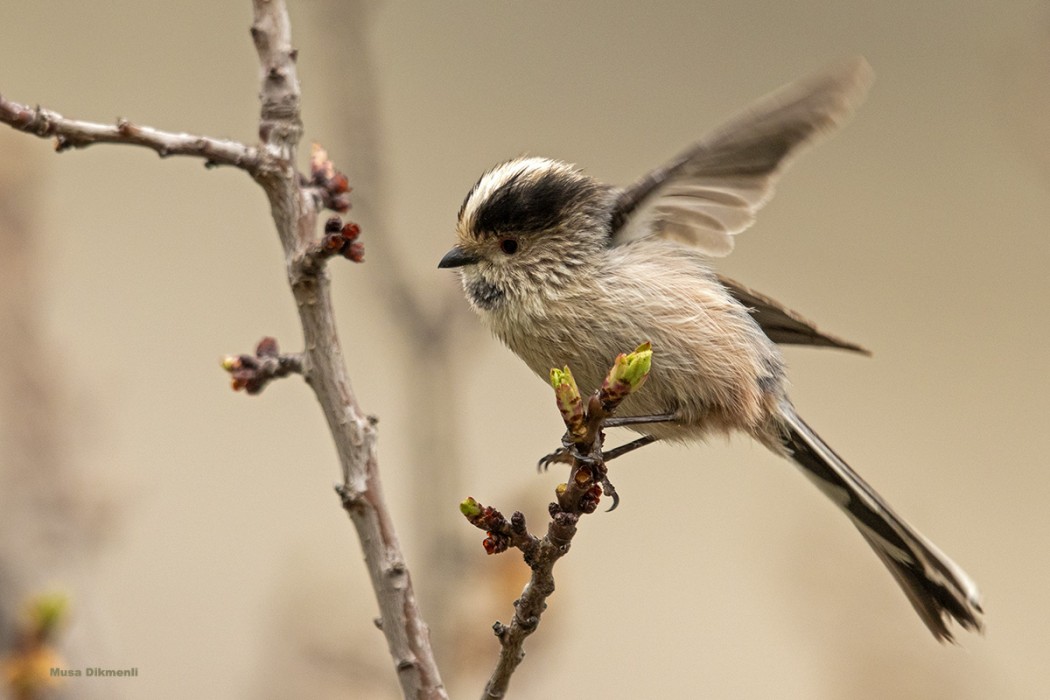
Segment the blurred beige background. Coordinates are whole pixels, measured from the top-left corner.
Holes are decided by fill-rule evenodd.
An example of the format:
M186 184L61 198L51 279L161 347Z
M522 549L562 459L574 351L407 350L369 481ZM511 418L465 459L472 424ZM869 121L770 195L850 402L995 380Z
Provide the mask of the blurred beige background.
M456 505L466 495L539 520L559 475L535 476L534 460L558 444L560 424L548 390L469 318L453 276L434 267L451 242L456 209L477 175L495 162L526 152L577 162L597 177L623 183L666 159L730 113L783 83L852 53L866 55L879 76L867 103L845 131L798 161L758 221L719 268L876 352L871 360L816 350L789 349L794 400L804 416L899 510L974 576L986 597L987 636L962 636L960 648L937 646L850 523L790 466L743 439L691 449L655 446L614 465L621 508L586 519L571 554L558 566L558 591L512 687L518 697L1037 698L1050 696L1050 525L1048 455L1050 196L1050 5L1044 2L530 2L375 3L359 12L338 3L291 1L308 139L323 142L351 178L368 263L333 266L343 340L361 403L381 418L381 462L418 590L434 619L446 680L458 696L476 696L497 652L488 626L506 616L525 575L482 553L479 533L460 521ZM75 601L70 666L139 667L138 679L75 681L71 697L393 697L396 690L352 528L330 488L339 473L323 421L306 386L284 380L254 399L229 391L217 359L272 334L293 351L300 336L264 197L244 174L121 146L54 155L48 143L0 132L0 161L27 183L40 285L16 301L37 310L49 374L60 397L53 432L83 498L104 504L95 546L70 552L64 564L30 561L22 579L67 588ZM0 93L80 118L109 121L120 115L159 128L254 139L257 89L249 2L41 2L0 4ZM388 298L392 255L418 294L417 311L447 333L460 363L435 395L419 395L427 340ZM425 413L450 414L457 431L433 459L408 439ZM18 542L39 512L8 509L0 537ZM444 494L424 509L416 498L427 491Z

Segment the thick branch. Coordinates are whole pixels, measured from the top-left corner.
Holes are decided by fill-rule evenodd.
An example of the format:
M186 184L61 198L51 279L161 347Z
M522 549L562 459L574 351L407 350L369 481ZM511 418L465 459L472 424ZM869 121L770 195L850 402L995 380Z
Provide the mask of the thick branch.
M203 158L209 166L226 165L240 168L254 174L260 167L260 155L257 149L238 142L182 133L172 133L134 124L121 118L114 126L65 118L57 112L37 106L33 107L0 97L0 123L6 123L19 130L44 138L54 137L57 151L86 147L98 143L114 143L140 146L154 150L162 157L178 155Z
M381 486L376 449L376 420L363 414L354 396L336 330L327 270L314 252L317 220L316 205L293 167L302 130L299 108L300 94L287 10L281 0L254 0L255 16L251 30L261 65L261 102L260 135L264 148L286 166L258 172L255 177L265 190L287 258L288 273L304 332L303 374L318 398L333 437L343 471L343 483L338 488L342 502L357 530L381 613L381 623L405 698L447 698L430 646L428 630L419 610L407 568Z
M383 629L405 698L447 698L389 512L382 495L375 445L375 419L364 415L353 394L335 327L326 259L337 252L359 262L362 252L354 228L341 227L336 241L333 232L319 242L316 232L318 207L330 204L315 192L317 186L295 171L298 145L303 131L300 112L300 89L295 62L298 53L291 45L291 29L284 0L253 0L254 16L251 31L261 66L259 148L213 138L163 132L121 120L114 127L67 119L52 111L0 99L0 121L27 133L56 138L58 151L101 143L119 143L149 147L161 155L185 155L203 158L210 165L229 165L245 170L262 186L270 202L271 210L286 258L286 268L303 327L305 351L300 355L277 356L275 345L258 363L268 379L290 372L301 372L316 394L330 428L342 467L343 483L338 489L344 505L356 528L381 611Z

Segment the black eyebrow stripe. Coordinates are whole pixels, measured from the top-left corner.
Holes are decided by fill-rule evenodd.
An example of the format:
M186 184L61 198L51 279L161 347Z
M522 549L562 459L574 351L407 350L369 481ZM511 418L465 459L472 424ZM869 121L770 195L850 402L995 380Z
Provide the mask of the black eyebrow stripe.
M546 230L557 226L564 218L566 211L583 199L593 194L598 186L588 178L559 171L552 168L538 174L522 170L512 175L478 206L474 214L472 232L477 237L488 235L512 234Z

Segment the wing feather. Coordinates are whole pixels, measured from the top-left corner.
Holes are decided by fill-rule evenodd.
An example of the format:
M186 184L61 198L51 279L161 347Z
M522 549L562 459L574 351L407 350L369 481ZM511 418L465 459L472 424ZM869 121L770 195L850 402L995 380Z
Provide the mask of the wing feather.
M789 85L765 97L671 161L620 192L614 208L612 245L618 245L649 236L667 237L698 248L710 255L723 256L733 249L733 236L752 225L756 213L772 196L776 180L796 152L822 134L831 132L845 121L865 96L874 75L864 58L856 58L844 64Z
M818 330L814 324L795 312L773 299L719 274L718 280L736 300L751 310L753 318L767 336L777 344L790 344L829 347L851 351L870 356L871 352L859 345Z

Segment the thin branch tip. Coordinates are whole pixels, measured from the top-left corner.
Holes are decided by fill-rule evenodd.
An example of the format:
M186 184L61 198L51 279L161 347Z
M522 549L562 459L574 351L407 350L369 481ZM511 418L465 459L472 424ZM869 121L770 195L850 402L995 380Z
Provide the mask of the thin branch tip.
M340 256L356 263L364 262L365 249L363 243L357 240L361 232L360 227L354 222L344 222L339 216L332 216L326 221L321 239L307 249L300 262L301 273L310 274L316 274L322 269L329 258Z

